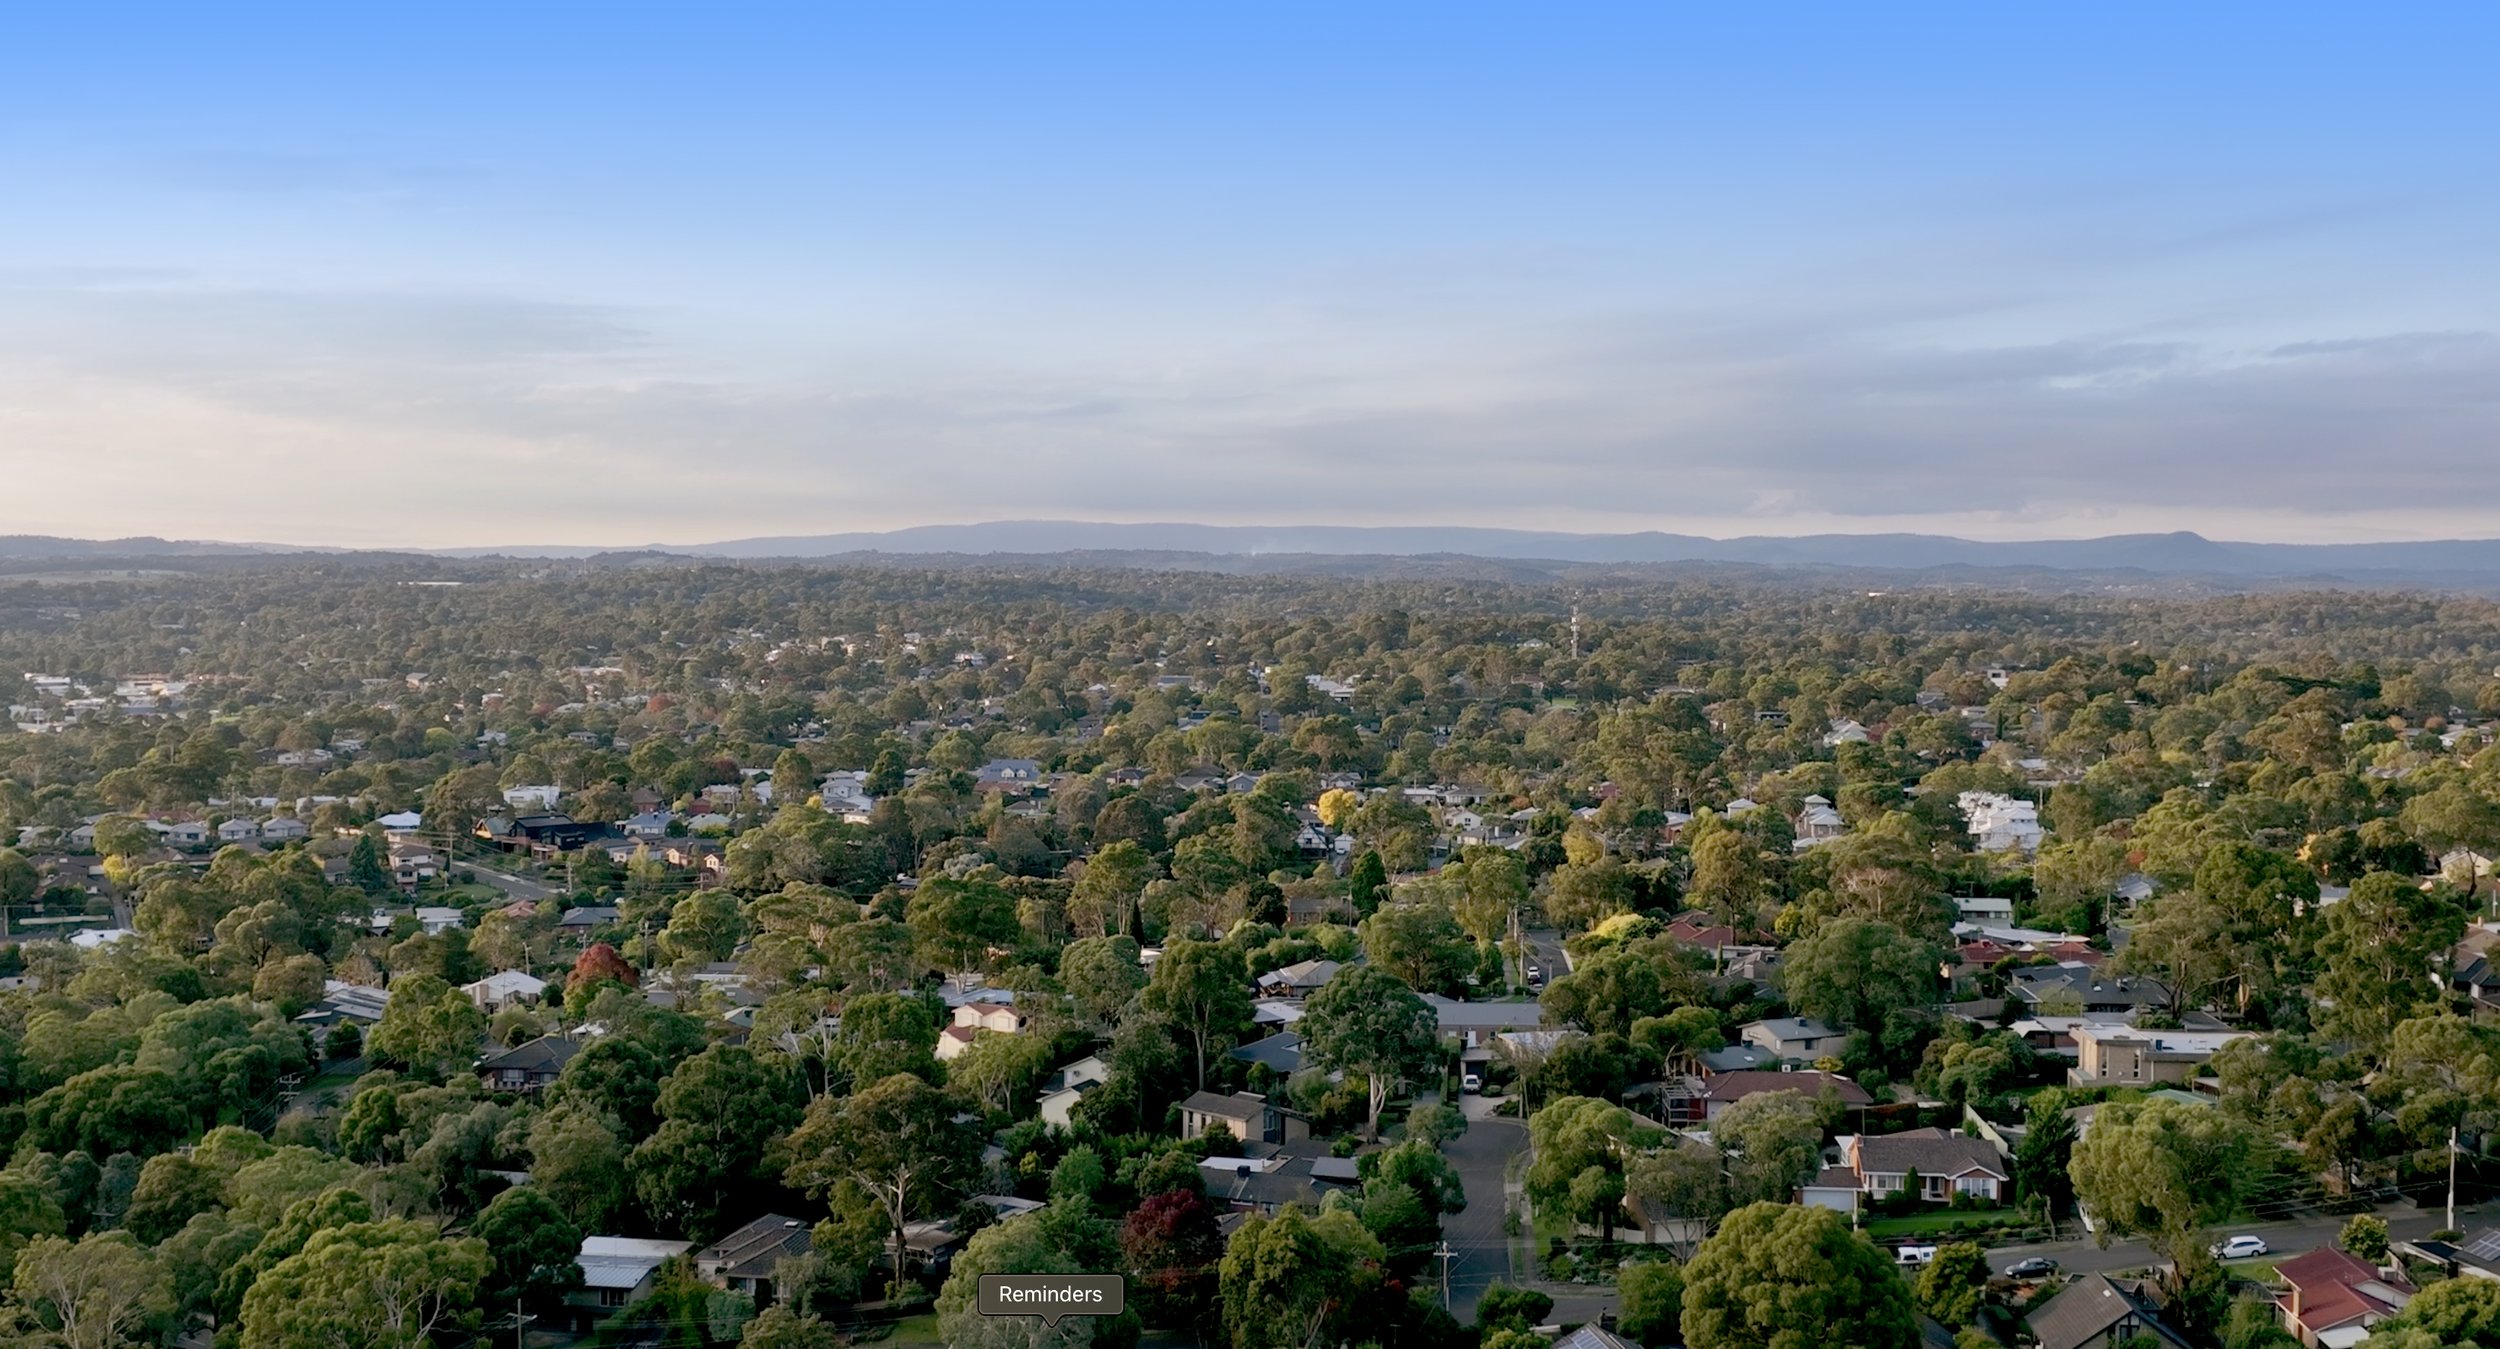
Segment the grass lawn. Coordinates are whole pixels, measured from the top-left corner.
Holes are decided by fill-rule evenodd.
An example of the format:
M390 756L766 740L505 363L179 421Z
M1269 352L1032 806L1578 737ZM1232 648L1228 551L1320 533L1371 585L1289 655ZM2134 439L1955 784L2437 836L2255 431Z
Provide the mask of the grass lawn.
M945 1344L938 1331L938 1319L934 1311L896 1321L891 1336L884 1341L887 1346L911 1346L925 1349Z

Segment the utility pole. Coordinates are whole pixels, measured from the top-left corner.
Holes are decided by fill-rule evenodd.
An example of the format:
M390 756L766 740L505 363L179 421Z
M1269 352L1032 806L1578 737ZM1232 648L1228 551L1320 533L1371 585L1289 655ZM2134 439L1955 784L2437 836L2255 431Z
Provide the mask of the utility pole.
M1439 1245L1435 1253L1441 1263L1441 1288L1445 1311L1449 1310L1450 1304L1449 1277L1449 1265L1454 1256L1454 1252L1445 1237Z
M2449 1230L2455 1230L2456 1174L2459 1145L2457 1128L2452 1124L2451 1135L2448 1145L2449 1165L2445 1223Z

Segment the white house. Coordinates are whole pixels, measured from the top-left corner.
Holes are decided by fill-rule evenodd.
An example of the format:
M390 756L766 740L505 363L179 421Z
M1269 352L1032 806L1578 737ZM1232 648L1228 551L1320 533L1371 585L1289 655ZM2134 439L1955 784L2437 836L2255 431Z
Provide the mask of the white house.
M301 819L291 816L273 816L260 826L260 837L265 840L278 841L301 840L309 835L309 827Z
M1760 1048L1789 1063L1810 1063L1821 1057L1838 1055L1845 1039L1841 1032L1814 1019L1790 1017L1756 1021L1739 1028L1738 1037L1741 1042Z
M540 998L548 987L547 982L523 971L507 970L491 974L485 978L463 986L460 990L481 1010L491 1014L515 1002L534 1001Z
M1795 821L1794 842L1800 849L1842 837L1848 830L1847 822L1829 799L1819 795L1806 797Z
M1071 1112L1086 1093L1109 1078L1111 1070L1099 1057L1089 1055L1063 1067L1054 1076L1055 1085L1047 1082L1039 1104L1039 1119L1062 1128L1072 1127L1073 1120Z
M603 1236L584 1237L576 1260L583 1273L583 1287L566 1295L566 1303L577 1310L577 1324L586 1326L593 1318L626 1306L651 1292L654 1273L669 1260L692 1250L691 1242Z
M549 784L525 784L502 789L502 797L507 806L517 811L545 812L554 810L562 794L559 787Z
M1967 791L1957 796L1957 803L1965 816L1974 848L1982 852L2003 852L2017 849L2029 853L2038 851L2044 836L2035 803L1991 792Z
M2014 904L2012 898L1999 896L1969 896L1955 899L1961 918L1972 923L2010 925L2014 919Z
M222 821L217 827L216 834L220 843L241 843L251 841L260 836L260 825L249 818L237 817Z

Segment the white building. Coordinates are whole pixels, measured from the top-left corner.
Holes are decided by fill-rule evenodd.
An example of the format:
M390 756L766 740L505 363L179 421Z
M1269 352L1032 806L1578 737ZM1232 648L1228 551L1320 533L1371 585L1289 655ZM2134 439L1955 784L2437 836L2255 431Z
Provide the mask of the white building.
M2018 849L2027 853L2037 852L2044 835L2034 803L1992 792L1966 791L1958 796L1957 803L1965 816L1969 833L1977 850L1983 852L2001 852Z

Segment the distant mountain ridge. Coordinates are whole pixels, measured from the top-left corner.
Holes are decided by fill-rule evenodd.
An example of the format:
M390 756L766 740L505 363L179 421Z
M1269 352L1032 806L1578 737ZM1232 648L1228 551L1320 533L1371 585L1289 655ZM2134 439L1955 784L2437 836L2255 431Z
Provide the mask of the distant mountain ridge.
M1410 556L1436 554L1607 564L1701 562L1908 569L1960 566L2260 576L2339 575L2389 573L2500 576L2500 539L2350 544L2221 543L2191 532L2107 536L2087 539L1989 542L1922 534L1751 536L1722 539L1657 532L1597 534L1458 527L1249 526L1002 521L979 524L922 526L889 531L731 540L679 550L700 555L740 558L821 557L857 552L1042 554L1075 551L1193 552L1219 555L1298 554Z
M1432 526L1226 525L1025 520L910 527L889 531L747 538L692 545L649 545L643 549L529 545L392 551L450 557L579 558L634 553L729 559L825 559L857 554L1045 557L1062 554L1237 557L1462 557L1591 565L1713 563L1810 568L2027 570L2488 586L2500 583L2500 538L2345 544L2297 544L2215 541L2192 532L2001 542L1907 533L1737 537L1724 539L1651 531L1612 534ZM86 540L27 535L0 535L0 558L74 560L357 551L296 545L137 538Z

